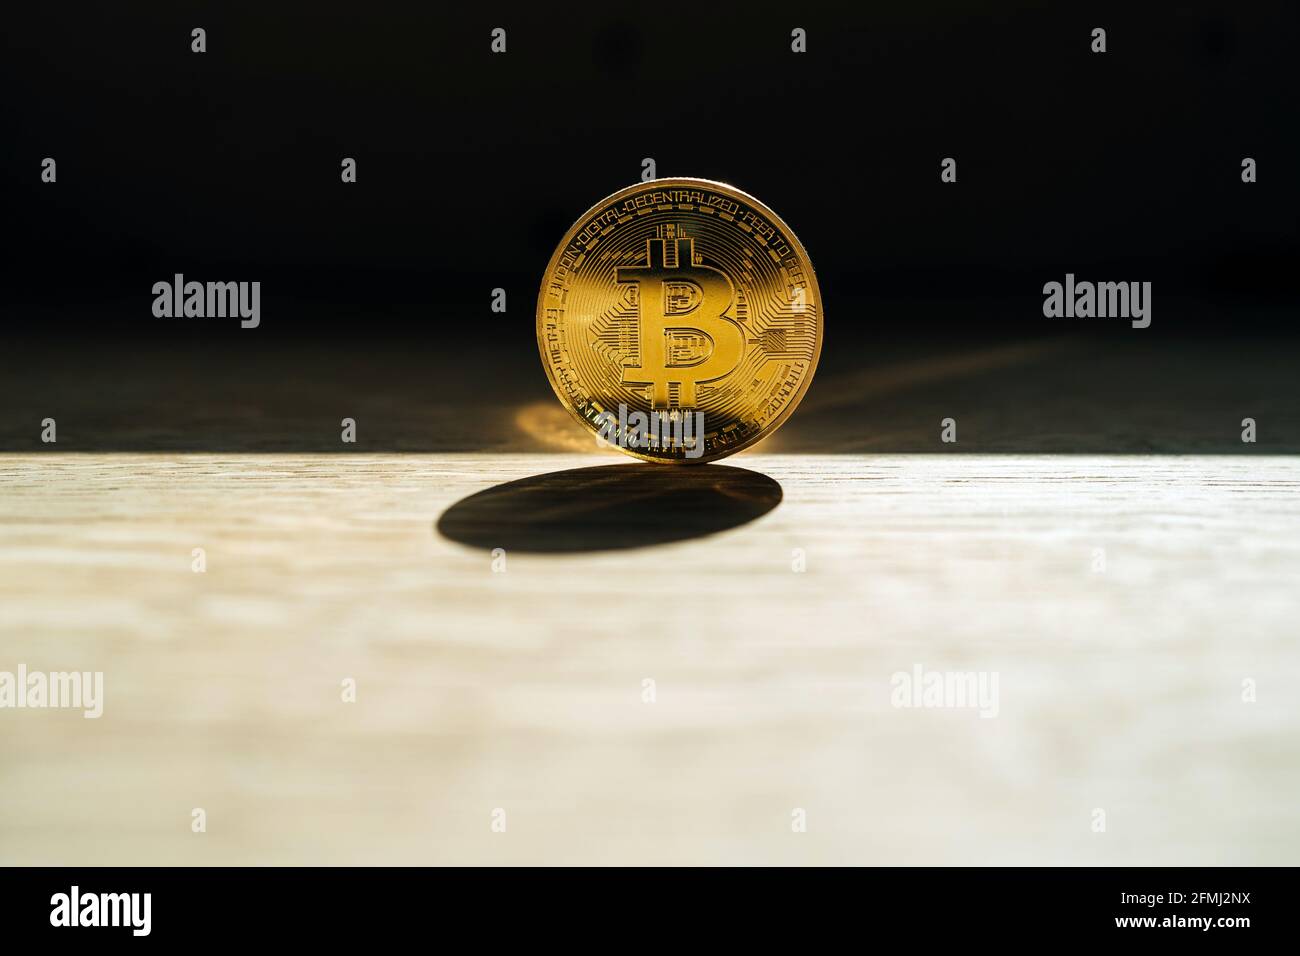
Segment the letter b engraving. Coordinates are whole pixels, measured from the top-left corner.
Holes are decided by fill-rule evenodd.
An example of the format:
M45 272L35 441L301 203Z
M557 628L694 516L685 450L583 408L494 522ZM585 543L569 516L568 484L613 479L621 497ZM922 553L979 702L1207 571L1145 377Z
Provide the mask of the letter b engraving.
M727 376L739 365L744 353L745 335L738 323L725 314L735 300L732 282L723 272L694 262L694 239L678 236L672 226L666 228L667 238L647 239L647 266L625 266L616 268L616 281L637 284L639 307L639 363L622 368L623 384L650 385L652 408L670 408L670 385L678 385L677 407L695 407L697 386ZM676 253L671 266L668 261L669 251Z

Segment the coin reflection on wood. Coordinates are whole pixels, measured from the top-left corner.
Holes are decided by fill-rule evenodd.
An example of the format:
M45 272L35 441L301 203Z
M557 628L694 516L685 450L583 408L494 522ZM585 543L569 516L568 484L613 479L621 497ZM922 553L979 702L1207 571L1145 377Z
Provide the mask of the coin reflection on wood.
M821 351L822 300L808 255L783 221L754 198L727 185L698 179L663 179L626 187L593 207L567 233L549 262L538 299L537 334L542 361L556 394L573 415L599 437L637 457L656 462L707 462L742 450L776 429L792 412L809 386Z

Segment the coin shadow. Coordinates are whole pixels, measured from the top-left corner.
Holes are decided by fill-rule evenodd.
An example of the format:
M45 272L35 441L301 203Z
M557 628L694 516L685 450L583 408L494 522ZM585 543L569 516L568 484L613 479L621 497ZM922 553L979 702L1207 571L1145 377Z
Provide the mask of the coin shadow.
M691 539L739 527L773 510L784 497L780 484L768 476L742 468L713 464L697 467L644 464L619 464L557 471L504 483L467 497L448 508L437 521L435 530L445 538L473 547L543 553L565 553L638 548Z

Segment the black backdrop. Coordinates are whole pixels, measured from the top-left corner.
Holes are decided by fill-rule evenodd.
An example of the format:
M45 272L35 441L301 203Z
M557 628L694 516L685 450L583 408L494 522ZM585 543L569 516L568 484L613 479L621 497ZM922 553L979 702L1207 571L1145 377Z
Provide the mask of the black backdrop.
M640 177L642 157L655 157L659 174L723 179L758 196L787 220L811 252L826 297L828 330L842 352L867 339L977 334L980 338L1055 331L1041 315L1042 283L1073 271L1081 278L1154 282L1153 328L1134 334L1123 321L1073 324L1073 335L1288 335L1295 323L1297 234L1296 3L1282 2L1159 4L1026 3L684 4L189 3L124 4L26 4L5 10L3 70L4 334L75 342L255 335L292 341L421 336L443 345L486 340L531 355L533 302L543 265L565 229L594 201ZM261 280L263 327L252 333L224 321L154 319L150 286L178 271L198 280ZM488 311L491 288L510 293L506 317ZM958 184L940 183L940 159L958 159ZM58 183L40 183L42 157L57 158ZM1107 29L1108 53L1089 52L1092 27ZM358 160L358 183L340 183L342 157ZM1259 182L1241 183L1242 157L1258 160ZM190 29L207 29L207 53L190 52ZM790 52L791 28L807 30L808 53ZM489 33L506 27L509 51L493 55Z

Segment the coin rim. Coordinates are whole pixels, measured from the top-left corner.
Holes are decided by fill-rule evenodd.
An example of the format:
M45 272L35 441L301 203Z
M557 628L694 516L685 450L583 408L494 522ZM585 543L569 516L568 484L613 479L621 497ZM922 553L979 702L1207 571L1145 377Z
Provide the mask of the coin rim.
M736 454L769 437L782 425L802 400L816 372L822 347L824 319L823 299L811 258L802 243L782 218L758 199L738 188L720 181L689 177L670 177L638 183L619 189L587 209L565 233L548 262L538 296L536 312L536 333L540 359L550 385L563 406L585 431L596 434L591 425L572 405L570 398L561 388L548 359L543 333L547 280L552 275L562 253L578 230L589 222L592 215L619 199L656 186L663 188L705 186L745 202L780 228L785 239L792 244L806 266L817 304L817 336L815 349L808 371L796 393L775 418L763 429L742 443L695 459L654 457L613 443L608 443L623 453L641 460L668 465L694 465L703 464Z

